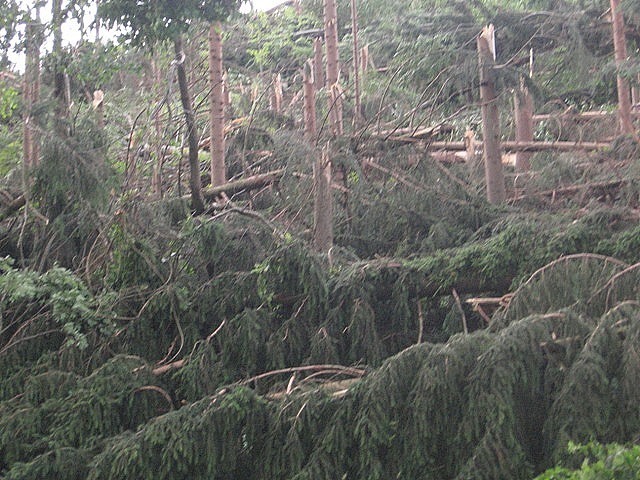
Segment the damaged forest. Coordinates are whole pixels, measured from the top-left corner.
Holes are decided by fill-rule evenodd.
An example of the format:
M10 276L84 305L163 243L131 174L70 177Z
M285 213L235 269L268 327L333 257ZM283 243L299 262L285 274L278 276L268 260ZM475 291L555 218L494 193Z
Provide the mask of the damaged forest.
M22 2L0 2L0 352L0 479L235 479L304 480L579 479L640 478L640 5L626 0L290 0L267 11L251 10L239 0L61 0Z

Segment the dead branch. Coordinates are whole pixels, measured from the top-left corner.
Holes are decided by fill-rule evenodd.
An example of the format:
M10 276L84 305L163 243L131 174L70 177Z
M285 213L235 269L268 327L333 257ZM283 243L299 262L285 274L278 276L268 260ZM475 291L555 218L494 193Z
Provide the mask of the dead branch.
M203 197L209 201L214 200L222 194L233 195L242 191L257 189L276 182L281 178L284 173L284 169L274 171L245 178L214 187L203 190Z

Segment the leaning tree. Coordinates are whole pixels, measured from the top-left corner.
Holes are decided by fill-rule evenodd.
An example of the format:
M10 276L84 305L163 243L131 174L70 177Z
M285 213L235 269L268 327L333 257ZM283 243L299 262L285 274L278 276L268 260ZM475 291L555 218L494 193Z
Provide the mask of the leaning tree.
M189 91L184 63L183 34L195 20L211 23L223 21L231 14L239 9L242 0L183 0L179 2L172 0L102 0L99 6L99 16L110 27L119 26L125 28L127 37L136 45L149 46L166 40L173 41L176 59L175 63L186 126L189 152L190 184L192 195L192 207L197 212L202 212L204 208L201 186L198 152L198 135L192 99Z

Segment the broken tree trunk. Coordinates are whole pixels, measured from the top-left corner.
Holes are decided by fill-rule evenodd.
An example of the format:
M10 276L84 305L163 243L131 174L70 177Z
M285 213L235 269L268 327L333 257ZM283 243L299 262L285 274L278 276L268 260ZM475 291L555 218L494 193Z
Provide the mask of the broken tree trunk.
M35 104L39 101L40 85L40 66L41 28L40 21L27 24L25 33L26 43L25 74L24 73L23 94L24 111L23 118L23 152L24 172L37 165L39 158L39 144L35 119L32 115Z
M204 211L204 205L201 188L199 159L198 154L199 150L197 129L193 107L188 87L185 66L185 56L182 38L179 34L174 41L174 46L176 58L176 67L181 100L186 124L189 155L188 153L190 171L189 182L191 190L191 201L193 210L197 213Z
M331 164L328 147L324 147L321 157L316 157L313 168L314 182L314 246L316 250L327 255L332 247L333 241L332 204L331 173Z
M280 114L282 110L282 100L283 96L282 85L282 78L280 73L273 75L272 80L272 94L270 98L270 106L272 111L277 114Z
M499 114L497 106L497 96L494 83L495 47L495 34L493 25L486 26L477 39L480 69L480 90L485 168L485 176L488 201L493 204L498 204L504 202L506 195L500 148L500 131Z
M218 22L210 25L209 34L209 79L211 92L210 95L210 133L211 143L210 147L211 157L211 183L214 187L225 183L226 179L225 150L224 123L225 119L224 110L223 77L222 41L221 32L221 24Z
M326 84L329 95L328 95L332 133L337 136L342 135L342 101L338 85L339 71L338 37L337 24L337 9L336 0L324 0L324 22L325 34L326 56Z
M315 80L313 77L313 62L311 61L306 63L303 69L304 108L305 136L308 142L313 145L315 142L317 131L316 121L315 94L315 90L314 86Z
M323 52L322 50L323 46L321 37L315 37L313 44L313 78L315 85L316 92L324 86L325 82L323 67Z
M257 175L205 189L203 192L203 197L207 200L214 200L223 193L224 193L230 196L245 190L252 190L272 184L278 181L284 173L284 169L281 169Z
M53 0L51 4L52 12L53 50L54 66L53 70L54 78L54 85L53 94L55 101L55 129L60 138L67 138L69 133L67 124L68 112L68 104L66 101L66 85L63 65L62 32L63 15L62 6L62 0Z
M353 37L353 59L354 81L354 114L353 123L354 129L357 129L360 123L361 111L360 86L360 67L359 58L358 35L358 21L357 0L351 0L352 33Z
M624 19L619 0L610 0L615 56L616 66L619 70L627 59L627 51L625 33ZM634 129L631 114L630 91L628 82L618 70L617 79L618 101L618 113L620 129L622 134L630 134L634 133Z
M526 84L523 77L520 79L520 86L514 95L514 112L515 116L516 142L532 142L534 138L534 133L533 112L534 110L532 97ZM531 153L526 151L521 151L516 153L515 160L515 167L516 171L524 172L530 170L530 161Z
M610 148L612 144L605 142L567 142L563 141L553 142L543 142L539 141L529 142L524 142L504 141L501 145L504 150L512 152L525 151L529 152L550 151L561 151L565 152L574 151L598 151ZM466 151L466 146L465 142L429 142L423 144L426 151ZM390 137L389 141L396 141L402 143L416 143L421 142L418 140L409 141L405 138L396 138ZM481 149L483 145L476 145Z

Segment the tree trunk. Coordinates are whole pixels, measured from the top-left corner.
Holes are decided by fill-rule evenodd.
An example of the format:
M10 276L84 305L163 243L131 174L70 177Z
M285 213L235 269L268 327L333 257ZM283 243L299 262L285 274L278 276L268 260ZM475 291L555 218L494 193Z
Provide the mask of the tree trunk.
M485 176L487 187L487 198L490 203L497 204L504 202L506 198L506 193L503 169L501 159L500 130L499 115L497 105L497 97L493 78L494 74L493 70L495 63L495 37L493 25L484 28L477 41L480 69L480 90L485 170Z
M314 246L316 250L327 255L332 247L333 241L332 206L331 173L331 163L329 156L328 148L324 148L320 157L316 157L313 168L314 184Z
M357 129L360 123L361 113L360 82L360 68L359 57L358 34L358 21L357 0L351 0L352 31L353 39L353 58L354 80L354 113L353 124L355 129Z
M218 22L210 25L209 36L209 77L211 93L210 96L210 131L211 145L210 149L211 153L211 183L213 187L225 183L226 179L225 150L224 125L225 120L224 109L223 78L223 69L221 24Z
M314 84L315 80L313 77L313 61L306 63L303 70L303 82L304 104L305 136L308 142L313 145L315 141L317 133L315 100L316 102Z
M35 23L29 23L26 27L25 35L26 39L26 49L25 70L23 92L24 111L23 118L23 151L25 172L31 168L38 165L39 159L39 142L35 119L32 115L34 106L39 101L40 85L40 68L41 26L39 21Z
M188 87L185 65L185 53L184 55L182 36L175 37L174 45L176 58L177 72L181 101L182 103L187 131L188 147L189 151L188 155L190 172L189 182L191 190L192 208L197 214L204 211L204 205L201 187L200 173L198 135L193 106Z
M270 98L270 106L272 111L277 114L280 114L282 109L282 94L283 96L282 87L282 83L281 76L279 73L272 76L272 94Z
M322 38L318 37L314 39L313 46L313 50L314 54L313 59L313 82L314 82L316 91L320 90L324 86L325 82L323 68L323 63Z
M339 66L338 40L337 21L337 9L336 0L324 0L324 20L326 55L326 82L328 93L330 116L332 131L334 135L342 135L341 114L342 103L340 92L338 88Z
M55 129L57 134L63 138L68 137L68 129L66 124L66 120L68 116L68 106L66 100L66 89L65 74L62 62L63 53L62 46L62 24L63 20L62 13L62 0L52 0L52 24L53 38L54 84L54 88L53 93L55 101Z
M533 112L534 110L532 97L522 77L520 84L520 89L514 93L515 114L516 142L532 142L534 137L534 133ZM530 170L530 162L531 152L516 152L515 157L515 167L516 171L524 172Z
M363 73L367 71L368 71L369 63L369 45L366 45L362 47L361 52L361 70Z
M623 63L627 60L627 53L625 33L625 28L623 14L619 4L619 0L610 0L616 65L618 69L622 67ZM630 91L628 81L618 72L617 79L618 101L618 112L620 128L622 134L630 134L634 133L634 129L631 114Z

